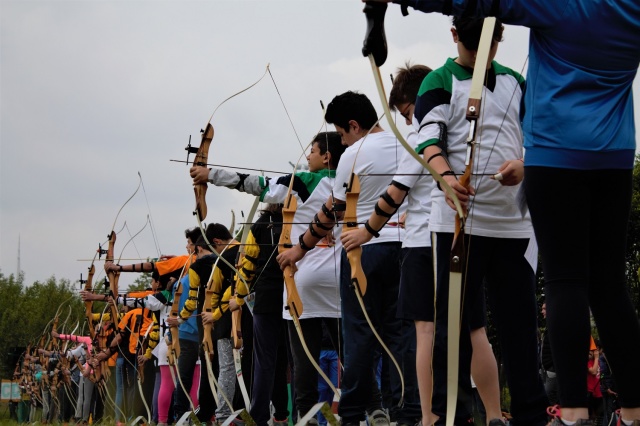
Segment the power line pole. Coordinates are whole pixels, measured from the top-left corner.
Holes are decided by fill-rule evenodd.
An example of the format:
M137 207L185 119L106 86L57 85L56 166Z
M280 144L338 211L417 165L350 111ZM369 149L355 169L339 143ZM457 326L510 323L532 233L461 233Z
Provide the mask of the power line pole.
M20 235L19 233L18 249L17 264L17 268L16 279L19 277L21 269L20 260Z

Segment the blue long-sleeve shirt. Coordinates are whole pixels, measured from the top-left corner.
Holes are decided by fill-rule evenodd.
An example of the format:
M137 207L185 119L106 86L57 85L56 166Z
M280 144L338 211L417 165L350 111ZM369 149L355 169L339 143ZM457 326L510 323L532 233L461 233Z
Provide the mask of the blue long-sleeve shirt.
M188 319L179 326L179 339L183 339L197 342L199 341L199 337L196 319L197 312L194 312ZM182 293L179 302L178 313L182 310L186 301L189 296L189 276L185 275L180 281L180 285L182 286ZM175 292L176 286L174 286L174 298L175 296Z
M495 16L507 24L530 27L529 63L523 123L526 153L525 165L556 167L574 169L632 169L635 153L635 131L632 86L640 61L640 1L634 0L408 0L408 4L415 9L426 12L439 12L456 16Z

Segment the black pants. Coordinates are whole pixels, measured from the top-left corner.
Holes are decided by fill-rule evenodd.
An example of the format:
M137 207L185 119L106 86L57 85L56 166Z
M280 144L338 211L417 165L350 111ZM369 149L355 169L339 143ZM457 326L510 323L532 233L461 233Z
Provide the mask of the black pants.
M286 324L280 312L274 313L254 313L254 374L252 388L251 415L256 422L258 426L266 426L270 419L269 402L273 403L275 409L274 416L277 420L283 420L289 416L288 408L287 374L288 361L286 347Z
M341 259L340 291L342 306L342 326L344 342L344 373L341 386L342 392L338 411L344 423L358 422L365 419L365 414L382 407L382 397L375 376L377 365L377 354L381 353L382 349L366 320L351 283L351 268L344 250ZM367 289L363 299L365 307L375 328L398 362L402 362L404 344L401 327L401 320L396 317L400 275L401 244L396 242L363 245L362 260L362 267L367 279ZM389 386L392 402L392 416L399 419L403 418L403 407L398 408L401 394L401 382L397 369L392 366L389 370Z
M293 321L287 321L295 372L294 379L296 402L297 408L301 416L307 413L319 400L318 383L318 374L315 368L310 361L305 352L297 332ZM337 351L343 346L339 341L339 334L338 325L339 319L335 318L311 318L300 320L301 327L304 338L310 352L317 363L319 359L322 347L322 340L323 336L322 323L324 322L329 332L334 347Z
M511 411L514 425L543 425L547 423L546 409L548 402L538 369L537 348L537 307L535 297L535 276L524 256L530 239L497 238L465 235L467 264L463 277L463 302L460 338L459 379L459 409L456 415L456 422L461 422L471 417L470 407L471 401L470 368L472 350L470 335L473 316L484 284L486 289L494 323L496 327L511 397ZM447 365L448 361L447 346L447 326L450 258L453 233L437 233L434 240L437 259L437 276L434 349L432 362L434 378L433 391L433 413L443 418L446 413Z
M208 374L207 360L208 354L200 346L200 356L201 366L200 383L198 396L199 402L199 408L196 414L198 419L203 422L209 422L213 417L217 407ZM216 379L219 375L219 366L217 353L213 357L211 360L211 369L213 374ZM227 395L227 398L233 398L233 395ZM216 347L216 341L213 341L214 347ZM185 388L188 390L191 388Z
M180 349L180 355L177 361L178 369L178 373L186 391L190 392L192 386L194 373L199 356L200 348L199 342L185 339L179 339ZM177 421L184 413L191 410L188 394L185 394L178 380L174 395L174 412ZM202 364L200 367L201 387L204 379L204 386L210 387L207 380L206 364ZM215 406L212 408L215 410Z
M529 166L525 168L525 190L542 259L544 272L548 330L554 364L558 380L560 404L565 407L587 407L586 382L587 357L590 340L589 307L592 313L618 388L622 407L640 407L640 364L637 357L640 352L640 326L626 287L625 264L626 238L632 189L632 170L572 170Z

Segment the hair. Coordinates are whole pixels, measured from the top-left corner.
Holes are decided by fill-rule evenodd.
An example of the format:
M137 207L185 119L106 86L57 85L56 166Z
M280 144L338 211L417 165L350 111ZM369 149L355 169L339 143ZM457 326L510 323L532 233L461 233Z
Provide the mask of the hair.
M184 231L185 237L195 244L201 234L201 230L197 227L193 227L195 228L191 228Z
M376 124L378 120L376 111L371 102L366 95L349 91L332 98L334 99L328 104L325 116L327 123L336 125L343 128L348 131L349 129L349 121L354 120L363 128L369 130Z
M159 283L158 290L161 291L167 289L167 287L171 278L176 278L174 279L179 280L182 272L182 268L180 268L163 275L159 275L155 278L158 283ZM158 273L155 270L154 273Z
M261 214L264 214L269 213L273 214L281 212L282 208L283 208L283 204L277 203L268 203L264 208L260 210Z
M478 49L484 18L464 17L453 17L452 22L458 34L458 39L464 45L466 49L474 51ZM504 26L500 20L496 20L496 23L492 37L494 42L501 42L503 39Z
M396 110L397 105L404 103L414 104L416 98L423 80L432 70L432 69L424 65L411 65L408 61L404 67L398 68L389 97L389 106L392 111Z
M207 239L211 244L214 239L219 239L225 241L227 241L233 238L231 234L227 228L223 225L218 223L214 223L208 225L205 232L206 239L201 235L197 238L196 246L208 248Z
M329 167L334 170L336 169L341 156L347 147L342 145L341 138L337 132L320 132L313 138L313 143L317 143L321 155L323 155L328 151L331 155L331 161Z

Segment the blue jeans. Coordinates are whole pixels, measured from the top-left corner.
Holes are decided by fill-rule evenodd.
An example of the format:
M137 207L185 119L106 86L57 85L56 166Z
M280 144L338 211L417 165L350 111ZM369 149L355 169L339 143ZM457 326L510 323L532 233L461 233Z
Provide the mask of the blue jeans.
M318 363L321 368L334 385L338 386L338 372L339 360L337 351L333 350L328 350L322 349L320 355L319 361ZM319 402L325 401L330 405L332 404L334 396L333 390L328 385L323 378L318 375L318 384ZM323 426L327 424L327 421L321 413L318 413L317 417L319 424Z
M341 261L341 275L340 286L342 303L345 369L342 384L342 392L339 408L339 414L345 423L365 420L365 412L381 408L381 397L374 373L374 355L379 347L379 343L365 319L364 315L351 284L350 274L351 269L344 250ZM402 345L401 322L396 316L400 274L401 243L391 242L367 245L363 247L362 260L362 267L368 282L366 293L363 298L364 304L374 326L397 360L402 360ZM400 411L397 406L401 396L400 378L396 369L392 368L390 372L390 386L393 409Z

